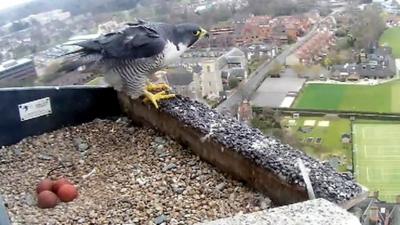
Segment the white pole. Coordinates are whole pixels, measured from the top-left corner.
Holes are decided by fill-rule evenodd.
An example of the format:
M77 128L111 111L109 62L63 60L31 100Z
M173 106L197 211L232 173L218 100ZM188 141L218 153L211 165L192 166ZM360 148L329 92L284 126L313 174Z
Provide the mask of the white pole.
M300 169L301 174L305 182L306 186L306 187L308 194L310 200L315 199L315 195L313 189L308 173L309 171L305 166L300 158L298 158L298 165Z

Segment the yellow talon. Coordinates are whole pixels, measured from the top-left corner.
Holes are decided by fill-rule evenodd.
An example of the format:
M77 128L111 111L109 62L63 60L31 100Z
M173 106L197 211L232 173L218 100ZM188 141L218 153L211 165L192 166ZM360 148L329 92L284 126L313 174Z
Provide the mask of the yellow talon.
M162 91L155 94L152 93L147 90L145 90L144 93L145 99L142 101L146 102L150 102L149 101L158 109L159 107L157 102L160 100L174 98L175 96L175 94L167 94L166 91Z
M168 84L164 83L155 84L148 82L147 87L146 85L146 90L149 91L164 90L171 90L171 88Z

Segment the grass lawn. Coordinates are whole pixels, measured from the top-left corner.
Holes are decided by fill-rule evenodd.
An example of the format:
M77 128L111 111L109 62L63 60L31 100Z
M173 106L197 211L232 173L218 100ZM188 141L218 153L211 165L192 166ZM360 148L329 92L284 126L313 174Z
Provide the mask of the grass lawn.
M355 175L358 182L369 188L372 191L379 191L379 199L391 202L395 201L396 195L400 195L400 127L400 123L395 123L391 124L385 123L380 124L374 123L357 122L353 126L353 142L355 169Z
M395 58L400 58L400 28L398 27L394 28L390 28L385 31L380 38L380 44L383 45L389 45L393 50L393 54Z
M348 166L352 166L352 159L351 144L342 144L341 139L341 135L346 133L350 135L351 129L351 124L349 120L335 117L302 117L296 120L295 119L296 123L293 127L289 125L288 121L294 119L284 119L282 124L288 124L290 130L302 143L303 147L301 147L306 153L312 156L321 160L326 160L330 159L335 158L342 162L342 165L338 166L339 171L346 171ZM299 131L300 126L304 128L304 122L307 120L315 120L315 125L311 127L310 131L306 133ZM324 127L318 126L319 121L329 121L329 127ZM321 144L316 143L316 138L321 138ZM307 142L307 138L313 138L313 141L310 143Z
M367 85L351 85L329 84L308 84L296 100L293 108L308 109L335 110L355 111L378 112L388 112L386 113L395 112L400 113L400 101L398 101L400 94L400 80L389 82L383 84L371 86Z

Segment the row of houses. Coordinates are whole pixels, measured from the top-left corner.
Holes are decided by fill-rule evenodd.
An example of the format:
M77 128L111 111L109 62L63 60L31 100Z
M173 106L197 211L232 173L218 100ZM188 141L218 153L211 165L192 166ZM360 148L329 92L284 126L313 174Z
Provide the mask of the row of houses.
M314 36L300 47L292 54L286 58L286 65L292 66L294 65L303 64L310 65L316 62L319 62L322 58L328 54L329 50L335 43L335 36L332 31L325 29L321 29L323 30L318 31Z
M333 65L331 79L342 81L357 81L361 79L388 79L393 78L396 74L396 65L395 60L392 56L392 49L389 47L379 47L376 42L367 52L363 52L359 54L359 63L355 63L340 65Z
M314 20L306 15L298 15L294 16L284 16L273 18L269 16L253 16L243 20L239 19L228 25L216 26L210 29L210 38L207 42L203 42L196 46L199 48L209 47L216 48L226 48L236 46L245 46L254 43L272 43L278 45L286 44L290 42L295 42L297 38L304 35L309 30L312 25Z
M60 10L54 10L44 13L32 15L15 22L29 24L26 28L16 31L10 31L12 23L0 27L0 54L2 54L2 58L6 60L19 57L17 53L22 49L29 53L30 52L35 53L51 43L56 43L62 40L63 41L74 34L87 33L93 28L97 26L94 20L94 16L90 13L74 16L67 12Z
M379 4L384 11L391 14L400 14L400 3L395 0L374 0L371 2Z

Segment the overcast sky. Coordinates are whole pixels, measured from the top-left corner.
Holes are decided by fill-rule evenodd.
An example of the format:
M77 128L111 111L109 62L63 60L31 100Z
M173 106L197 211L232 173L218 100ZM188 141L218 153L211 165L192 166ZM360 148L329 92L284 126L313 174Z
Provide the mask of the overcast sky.
M0 0L0 10L11 7L12 6L14 6L22 3L32 1L30 0Z

